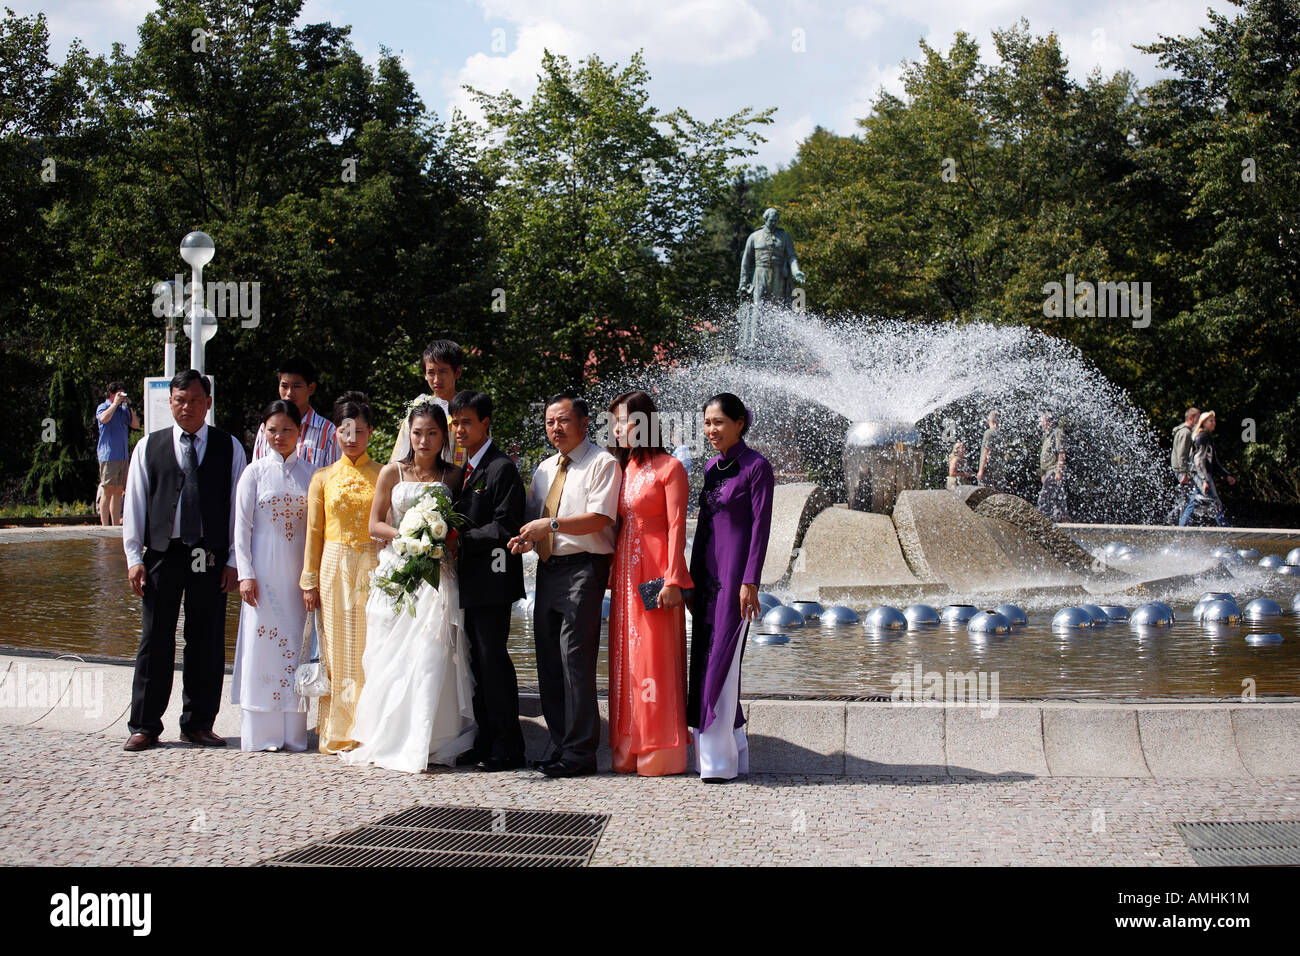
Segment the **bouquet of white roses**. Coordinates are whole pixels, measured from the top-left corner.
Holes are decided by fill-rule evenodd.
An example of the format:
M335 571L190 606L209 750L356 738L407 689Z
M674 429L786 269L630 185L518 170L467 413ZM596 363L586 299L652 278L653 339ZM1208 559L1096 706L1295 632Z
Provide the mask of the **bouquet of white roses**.
M399 535L390 543L397 560L386 562L373 573L372 584L393 599L399 608L404 608L414 615L415 611L413 596L423 581L436 589L439 585L442 560L448 555L447 542L456 535L455 527L463 522L463 517L454 511L443 485L429 485L405 513L399 525Z

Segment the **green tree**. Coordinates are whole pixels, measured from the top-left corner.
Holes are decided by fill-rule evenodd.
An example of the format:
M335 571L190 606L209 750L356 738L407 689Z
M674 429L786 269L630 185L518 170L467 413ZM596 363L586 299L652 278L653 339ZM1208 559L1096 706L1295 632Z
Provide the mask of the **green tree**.
M48 333L36 304L48 300L47 287L61 252L45 223L57 204L78 201L82 196L79 168L96 146L84 125L85 81L92 64L81 45L74 44L61 65L50 61L48 29L44 13L22 18L7 8L0 22L0 393L6 409L6 440L0 444L0 502L16 496L34 459L48 463L50 454L61 449L41 441L49 408L50 368L42 356ZM93 395L87 390L80 397L91 403ZM56 445L69 436L61 430ZM80 450L67 449L76 458Z
M1209 11L1209 25L1193 37L1166 37L1144 48L1175 74L1149 90L1151 123L1166 135L1148 139L1149 164L1186 198L1180 226L1196 239L1182 277L1193 300L1179 313L1170 330L1183 344L1183 367L1190 368L1188 398L1219 412L1221 450L1241 459L1254 493L1266 498L1300 500L1300 463L1295 436L1300 426L1300 372L1293 358L1300 305L1300 177L1295 152L1300 139L1300 3L1295 0L1232 0L1244 13L1231 18Z
M51 378L48 399L49 416L41 420L42 440L36 444L22 490L24 496L35 499L42 506L55 502L71 502L94 496L92 490L97 479L95 444L88 434L84 396L61 371L56 371Z
M770 121L770 113L747 109L712 123L699 122L680 109L664 114L648 104L648 74L640 53L621 69L592 55L573 68L566 58L546 53L537 91L527 105L509 92L494 95L473 91L484 112L491 146L485 153L499 186L491 199L490 234L497 245L502 307L479 337L489 365L501 369L494 381L498 399L517 416L530 403L563 386L587 386L631 366L659 361L697 333L692 315L701 314L717 269L716 247L711 248L705 220L720 204L735 173L729 164L748 154L760 139L755 128Z
M710 256L714 263L704 272L709 297L720 304L735 296L739 266L747 239L761 220L762 211L771 203L764 202L765 188L771 180L761 167L751 175L742 169L735 173L720 199L703 219L702 255Z
M781 196L787 225L802 245L812 305L828 312L1028 324L1075 343L1166 432L1188 403L1219 407L1224 452L1243 457L1259 497L1300 498L1300 470L1292 436L1300 420L1300 373L1289 359L1296 321L1298 177L1296 163L1300 0L1241 0L1242 16L1210 15L1210 25L1194 38L1165 38L1147 47L1174 76L1141 91L1127 72L1073 81L1055 35L1034 38L1024 22L992 34L998 63L982 64L975 41L959 32L945 54L921 42L921 56L904 70L904 96L880 95L852 138L819 129L801 144L796 161L763 184L767 196ZM1123 318L1053 319L1043 316L1044 283L1062 282L1069 273L1078 281L1138 281L1151 283L1152 325L1139 329Z
M1126 210L1108 206L1108 195L1133 164L1124 154L1127 115L1132 109L1131 77L1121 72L1107 81L1095 76L1082 86L1071 81L1055 35L1034 39L1024 23L993 34L1000 65L984 65L974 39L959 31L946 55L921 42L922 57L904 68L904 99L882 92L854 138L818 130L802 144L795 164L772 178L790 193L790 224L808 248L811 297L826 309L906 318L923 317L1042 323L1042 284L1072 271L1080 278L1113 278L1106 271L1120 268L1110 250ZM1089 334L1084 326L1054 330L1072 339Z
M218 248L204 281L258 284L259 316L226 316L206 352L207 370L217 378L217 423L249 440L260 405L273 396L273 369L283 355L305 354L322 369L321 407L346 388L375 392L381 425L420 389L417 356L429 339L446 334L466 341L488 306L483 198L491 184L476 169L473 153L425 110L396 57L382 50L377 69L365 64L349 42L349 28L324 23L295 26L302 0L272 0L254 5L226 0L162 0L140 25L138 50L129 55L120 48L94 72L93 123L104 146L84 170L88 196L53 210L48 223L53 243L66 251L48 285L52 304L43 314L45 354L54 365L96 382L112 377L133 380L159 372L163 320L156 312L152 285L186 269L176 254L180 238L193 228L210 232ZM188 340L179 339L182 364Z

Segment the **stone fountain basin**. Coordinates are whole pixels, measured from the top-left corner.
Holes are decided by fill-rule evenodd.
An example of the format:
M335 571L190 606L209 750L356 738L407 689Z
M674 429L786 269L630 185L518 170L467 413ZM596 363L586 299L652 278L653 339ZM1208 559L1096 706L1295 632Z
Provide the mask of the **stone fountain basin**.
M1210 548L1226 540L1283 553L1300 543L1300 532L1277 529L1244 529L1225 534L1225 529L1073 525L1054 525L1023 499L1001 493L964 494L941 490L902 490L892 515L858 511L831 502L823 489L814 483L778 484L774 494L774 516L762 578L764 588L787 588L791 593L829 603L906 603L935 595L962 598L993 594L1009 599L1038 599L1033 603L1069 603L1109 596L1130 602L1154 594L1193 590L1232 577L1208 555ZM1137 543L1148 552L1145 557L1124 567L1098 564L1092 552L1112 538ZM1170 540L1185 545L1186 554L1174 560L1153 553Z

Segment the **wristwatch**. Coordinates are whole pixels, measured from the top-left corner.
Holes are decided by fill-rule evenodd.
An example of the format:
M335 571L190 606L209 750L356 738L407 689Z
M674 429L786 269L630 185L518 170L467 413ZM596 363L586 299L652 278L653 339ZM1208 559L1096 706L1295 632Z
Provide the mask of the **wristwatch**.
M559 523L557 517L552 517L550 520L550 530L553 532L559 532Z

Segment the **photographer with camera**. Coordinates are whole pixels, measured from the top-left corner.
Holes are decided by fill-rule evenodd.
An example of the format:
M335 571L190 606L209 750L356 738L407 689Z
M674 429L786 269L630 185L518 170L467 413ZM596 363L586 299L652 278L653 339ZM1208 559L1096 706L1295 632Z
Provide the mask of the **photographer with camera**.
M108 387L105 400L97 407L98 436L97 453L100 471L98 509L102 525L121 525L122 511L129 457L129 429L140 430L141 424L122 382L111 382Z

